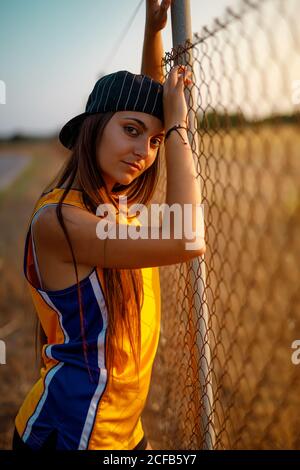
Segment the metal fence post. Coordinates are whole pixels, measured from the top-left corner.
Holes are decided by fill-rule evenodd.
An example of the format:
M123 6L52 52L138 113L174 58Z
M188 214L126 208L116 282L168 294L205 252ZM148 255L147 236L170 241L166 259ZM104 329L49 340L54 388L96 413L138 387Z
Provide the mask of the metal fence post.
M197 370L200 388L198 397L202 397L202 406L199 404L200 413L199 422L203 434L202 447L206 449L214 449L215 437L213 418L213 395L211 365L211 356L209 342L208 313L208 308L206 300L206 273L204 260L199 258L194 258L190 264L189 268L190 282L194 293L192 301L192 309L195 316L193 324L199 326L197 333L197 351L194 352L198 355L196 363L201 365ZM188 40L192 42L192 34L190 0L173 0L171 7L172 33L173 48L183 45ZM192 107L189 107L189 127L191 131L190 142L192 147L192 136L194 137L194 152L195 166L197 157L199 154L199 144L197 128L197 121L195 105L197 102L196 96L197 88L193 86L190 91L186 90L186 95L187 103L190 92L192 95ZM179 57L179 62L183 64L188 65L193 69L193 56L187 61L185 56Z

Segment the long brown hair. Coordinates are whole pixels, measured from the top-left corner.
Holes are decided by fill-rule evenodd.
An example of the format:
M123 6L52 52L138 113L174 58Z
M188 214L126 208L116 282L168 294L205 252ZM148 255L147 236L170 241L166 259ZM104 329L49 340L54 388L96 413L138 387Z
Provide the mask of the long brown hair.
M150 167L128 185L116 184L111 194L108 193L97 162L97 148L100 142L105 128L114 113L108 112L95 114L87 117L82 124L78 137L70 155L60 172L47 187L44 192L50 188L55 182L55 187L59 187L69 179L68 183L56 207L56 213L60 224L63 230L70 248L76 277L77 291L79 306L80 322L84 356L91 380L92 379L87 358L87 346L84 327L84 316L81 293L78 277L77 263L67 228L62 215L62 204L72 185L76 175L81 188L83 201L87 210L95 214L99 204L110 202L116 206L116 200L119 194L127 196L128 207L133 203L140 203L147 206L151 200L157 184L160 167L159 148L156 159ZM129 269L103 268L105 291L105 298L108 315L107 335L105 344L106 352L106 365L108 373L108 378L112 378L112 369L117 354L122 364L122 355L117 340L120 331L116 328L121 328L122 344L124 332L127 331L135 364L136 371L138 376L141 350L141 330L140 313L144 299L143 292L143 283L141 269ZM40 342L40 354L43 345L48 342L40 322L38 318L35 342ZM137 338L137 349L134 348L135 338ZM40 367L44 366L40 355ZM127 308L130 302L131 307Z

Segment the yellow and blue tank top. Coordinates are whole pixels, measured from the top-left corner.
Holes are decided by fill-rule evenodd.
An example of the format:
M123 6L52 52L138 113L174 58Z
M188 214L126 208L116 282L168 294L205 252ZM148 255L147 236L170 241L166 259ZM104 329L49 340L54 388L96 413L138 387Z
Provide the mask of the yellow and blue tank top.
M41 288L42 284L35 249L32 225L44 207L50 204L57 204L62 194L63 188L55 188L48 193L44 193L38 201L31 216L25 244L24 257L24 272L37 314L47 337L47 342L42 349L43 366L40 370L40 376L25 398L15 419L15 426L22 440L33 449L39 449L53 430L57 432L57 450L130 450L135 448L144 438L141 416L149 390L152 368L157 349L160 329L160 288L158 268L142 268L144 299L141 311L141 346L140 379L136 380L134 358L132 357L129 339L125 334L122 346L122 357L126 359L113 367L114 381L107 381L105 346L108 317L105 299L105 289L102 269L96 266L88 276L80 281L85 321L85 333L88 346L88 363L94 379L91 382L83 354L76 284L61 290L49 291ZM63 203L85 209L81 191L72 189L66 197Z

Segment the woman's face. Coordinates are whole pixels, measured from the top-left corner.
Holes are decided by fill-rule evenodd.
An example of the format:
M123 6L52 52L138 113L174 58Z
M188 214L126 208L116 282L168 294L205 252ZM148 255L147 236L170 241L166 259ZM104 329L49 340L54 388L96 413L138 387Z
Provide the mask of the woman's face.
M145 113L133 111L121 111L114 114L106 126L103 133L101 141L97 150L97 160L108 190L110 193L113 187L117 182L123 185L128 185L152 165L157 155L158 149L164 137L164 130L161 120L153 116ZM140 168L134 168L127 163L134 163Z

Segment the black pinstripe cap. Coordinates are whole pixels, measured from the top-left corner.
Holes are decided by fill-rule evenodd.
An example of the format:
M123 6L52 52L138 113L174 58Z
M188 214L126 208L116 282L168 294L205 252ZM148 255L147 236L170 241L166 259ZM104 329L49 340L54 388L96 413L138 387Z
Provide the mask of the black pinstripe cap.
M91 114L108 112L113 111L123 111L127 110L143 112L155 116L164 122L163 109L163 85L147 76L142 74L133 74L128 71L119 71L102 77L97 81L87 101L85 112L75 117L66 123L60 131L59 138L62 144L70 150L74 145L82 123L87 116Z

